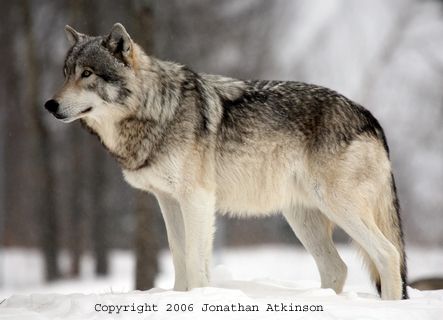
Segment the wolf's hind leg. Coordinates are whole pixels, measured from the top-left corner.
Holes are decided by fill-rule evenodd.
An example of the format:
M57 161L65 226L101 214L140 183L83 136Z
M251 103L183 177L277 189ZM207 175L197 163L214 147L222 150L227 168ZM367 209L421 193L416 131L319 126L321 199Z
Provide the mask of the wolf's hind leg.
M356 200L351 202L353 207L342 207L334 206L331 210L325 209L329 218L344 230L355 241L366 251L377 269L381 279L381 285L382 299L387 300L397 300L402 298L402 282L400 274L400 254L392 243L385 237L377 226L373 218L372 211L373 209L360 203Z
M178 201L163 193L156 193L157 200L158 200L165 223L170 250L172 255L175 272L175 277L174 290L179 291L186 291L188 288L186 267L185 260L185 234L183 216Z
M342 291L347 275L347 267L340 257L336 249L332 240L332 232L333 226L329 219L322 214L318 209L309 209L302 207L296 207L284 210L283 214L294 232L306 249L311 253L315 260L320 274L322 288L331 288L338 293Z

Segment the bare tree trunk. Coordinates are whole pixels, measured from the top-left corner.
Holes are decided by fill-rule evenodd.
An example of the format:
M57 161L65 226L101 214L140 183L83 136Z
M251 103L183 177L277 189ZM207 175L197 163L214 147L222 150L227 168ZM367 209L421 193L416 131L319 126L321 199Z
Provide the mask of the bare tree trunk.
M159 250L159 236L158 229L159 225L154 204L156 200L149 194L138 191L135 196L136 200L136 209L135 207L136 223L135 247L136 253L136 273L135 286L137 290L145 290L154 287L154 281L158 271L158 263L157 259ZM133 1L134 21L136 21L134 28L135 33L134 36L142 46L147 53L152 53L153 45L153 39L152 35L153 29L153 13L148 1Z
M11 62L3 66L2 70L0 86L1 102L1 116L0 135L2 139L2 160L3 166L1 174L2 182L2 207L4 214L0 214L2 221L2 227L0 231L1 238L0 240L4 245L8 245L9 240L13 234L12 221L14 216L9 213L16 211L14 207L14 195L17 193L16 186L13 182L18 180L16 176L17 174L17 148L15 137L10 133L16 132L15 127L16 124L15 119L17 112L12 112L11 103L7 100L8 95L15 96L17 92L17 70ZM16 22L12 13L16 8L16 4L12 2L2 2L0 10L5 13L5 19L0 19L0 38L3 39L3 44L0 48L0 60L5 62L7 58L13 56L13 40L15 35L13 26ZM15 144L15 148L11 147Z
M0 248L1 251L8 241L8 235L7 233L10 213L9 208L11 197L15 190L10 183L14 181L14 176L10 174L15 168L15 155L13 150L8 150L12 143L10 131L11 127L11 105L7 98L8 95L13 96L16 91L16 85L17 77L14 65L10 63L3 66L0 78L0 161L3 165L0 169ZM0 4L0 11L4 13L5 18L0 21L0 38L3 39L3 44L0 48L0 60L5 62L8 57L13 56L13 34L14 18L12 14L15 4L10 2L5 2ZM3 257L0 257L0 287L5 286L5 273Z
M93 226L92 224L93 232L93 237L94 253L96 261L95 270L96 274L102 276L107 275L109 271L109 263L108 259L109 253L108 224L108 217L104 199L106 180L105 166L103 165L105 158L102 150L97 150L100 146L96 146L93 149L93 160L94 166L92 192L93 197L92 200Z
M35 171L31 179L39 179L38 190L35 190L40 196L37 210L40 218L41 228L41 244L45 261L45 272L46 280L50 281L59 278L60 274L57 261L59 248L58 235L58 227L54 196L55 188L55 182L53 168L51 164L52 152L48 132L43 122L41 108L43 107L38 103L40 76L39 63L36 51L35 40L33 34L32 20L30 2L26 0L20 1L23 18L26 46L27 78L27 89L26 103L30 109L30 122L36 144L34 165Z
M83 248L83 220L85 216L83 211L84 209L81 202L82 198L81 199L82 182L85 177L83 165L83 154L81 146L81 140L79 135L78 126L76 126L71 132L71 142L73 149L73 153L71 159L73 172L72 181L69 192L70 197L69 201L70 211L70 215L69 219L70 223L70 229L69 247L71 254L71 262L70 275L77 278L80 274L80 265Z
M70 142L73 152L72 157L70 157L71 165L74 173L71 183L69 193L69 217L70 225L69 248L71 255L70 275L77 278L80 274L81 258L84 250L85 242L83 238L85 234L85 226L84 221L86 218L86 212L88 207L84 202L82 197L85 185L90 186L84 182L91 178L87 172L88 160L86 156L90 154L87 149L91 144L91 139L83 141L84 136L81 128L78 125L73 128L69 128L70 132ZM70 0L68 8L69 18L69 23L75 26L79 21L92 19L87 13L87 5L86 1Z
M83 251L82 230L82 219L84 219L83 208L81 202L81 186L84 176L82 163L84 163L82 157L83 153L77 125L75 128L71 128L69 137L73 150L72 158L70 157L74 174L68 191L69 193L69 202L68 200L69 212L70 232L68 245L71 256L70 276L77 277L80 275L80 270L81 256ZM77 21L82 14L81 9L81 5L79 1L70 1L68 8L69 11L70 21Z

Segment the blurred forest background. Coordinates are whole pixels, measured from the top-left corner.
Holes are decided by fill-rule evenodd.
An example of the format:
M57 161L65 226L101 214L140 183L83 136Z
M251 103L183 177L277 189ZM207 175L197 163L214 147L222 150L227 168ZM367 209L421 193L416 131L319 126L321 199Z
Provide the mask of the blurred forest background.
M164 227L156 201L149 195L130 188L123 180L118 166L93 137L77 124L61 124L44 110L43 104L63 82L62 65L68 47L63 28L67 24L86 34L106 34L115 22L123 23L134 40L157 57L186 64L196 71L249 79L299 80L329 87L366 106L380 121L387 135L397 181L407 244L426 246L443 246L443 1L431 0L350 1L342 0L222 0L132 0L96 1L76 0L11 0L0 2L3 17L0 21L0 59L2 67L0 75L0 249L22 247L39 249L44 257L46 281L79 276L81 256L87 252L95 256L95 271L99 276L108 274L109 251L116 248L134 249L137 255L136 288L151 288L158 268L156 257L159 249L167 246ZM249 245L273 242L298 243L282 217L246 221L218 219L217 246ZM68 264L59 264L60 252L69 254ZM347 238L338 232L337 242Z

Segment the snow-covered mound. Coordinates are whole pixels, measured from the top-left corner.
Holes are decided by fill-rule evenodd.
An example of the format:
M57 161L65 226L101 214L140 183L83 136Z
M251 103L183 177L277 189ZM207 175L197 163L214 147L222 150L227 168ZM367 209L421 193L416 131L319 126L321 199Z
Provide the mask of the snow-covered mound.
M256 281L225 281L217 288L212 287L197 289L185 293L154 289L147 292L114 293L102 294L73 294L67 295L53 294L15 295L6 300L0 307L0 319L34 320L45 319L145 319L149 317L156 319L198 319L204 317L210 319L295 319L301 318L322 319L441 319L443 315L443 290L424 293L411 289L411 299L407 301L380 301L376 296L349 291L337 296L332 290L308 288L306 283L302 284L294 282Z
M286 246L267 246L259 248L225 249L216 254L211 287L182 292L156 288L145 292L131 291L133 256L128 252L117 252L113 254L110 278L94 279L84 270L84 279L80 281L63 281L50 285L37 285L31 288L13 288L11 283L9 288L0 292L0 297L7 297L0 305L0 320L55 319L167 319L303 319L443 319L443 291L420 291L409 288L411 299L406 301L381 301L371 286L357 256L351 247L340 247L339 250L349 269L348 280L343 293L339 295L329 289L319 289L319 279L313 259L301 248ZM408 253L411 279L429 274L435 274L440 270L443 260L442 250L428 250L409 248ZM170 254L165 252L160 256L161 272L157 280L157 287L170 288L173 278ZM15 253L14 259L19 259Z

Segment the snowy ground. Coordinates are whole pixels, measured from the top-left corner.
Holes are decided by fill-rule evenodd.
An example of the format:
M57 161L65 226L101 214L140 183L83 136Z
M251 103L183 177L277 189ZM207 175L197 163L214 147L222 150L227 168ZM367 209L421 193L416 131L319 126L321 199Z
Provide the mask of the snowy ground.
M314 319L443 319L443 291L421 291L410 289L411 300L405 301L380 301L371 287L357 255L351 247L340 247L339 251L349 267L348 281L343 293L339 295L328 289L319 289L319 278L313 259L300 248L287 246L267 246L255 248L226 249L216 254L211 287L198 289L185 293L171 291L173 275L170 255L166 251L160 256L161 272L157 280L157 288L146 292L132 292L134 259L130 252L113 252L110 277L96 280L92 276L92 260L85 257L82 267L82 281L62 281L46 286L39 284L42 264L38 255L32 252L19 250L5 252L0 256L1 274L0 301L7 298L0 306L0 320L19 319L144 319L148 317L155 319L183 318L188 319L208 318L215 319L296 319L305 317ZM443 249L428 249L408 248L410 280L420 277L443 274ZM212 305L227 305L230 311L202 311ZM260 311L231 311L242 307ZM292 303L292 310L306 307L309 311L290 311ZM285 307L288 311L274 311ZM25 286L25 282L35 284ZM312 311L320 308L324 311Z

